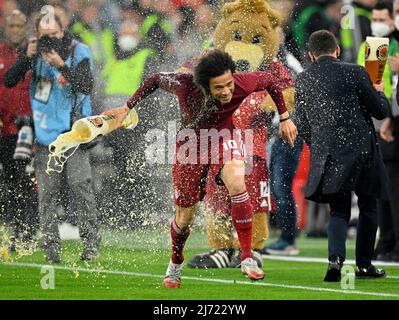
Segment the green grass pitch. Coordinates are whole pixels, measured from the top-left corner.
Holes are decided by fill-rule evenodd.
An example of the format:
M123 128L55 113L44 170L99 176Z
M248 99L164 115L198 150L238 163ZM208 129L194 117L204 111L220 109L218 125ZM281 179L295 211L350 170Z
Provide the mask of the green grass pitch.
M242 275L239 269L216 269L202 270L185 267L181 287L177 289L167 289L163 287L162 280L170 255L170 243L168 231L165 229L156 231L119 232L106 230L102 232L103 238L100 258L96 261L88 263L79 261L82 245L80 241L63 241L62 263L54 265L54 289L43 289L42 285L48 275L48 269L42 267L45 263L42 250L38 250L31 254L20 256L13 254L9 263L0 262L0 299L84 299L175 300L256 300L291 299L300 300L304 299L373 300L399 300L399 266L384 267L388 274L387 279L369 280L355 280L354 289L343 289L340 283L324 283L323 279L326 269L326 263L285 261L264 259L265 280L257 282L252 282ZM298 243L301 251L300 256L325 258L327 245L326 239L308 239L300 236ZM186 262L196 253L207 251L207 247L204 233L196 229L189 238L185 252ZM348 259L354 259L354 240L347 240Z

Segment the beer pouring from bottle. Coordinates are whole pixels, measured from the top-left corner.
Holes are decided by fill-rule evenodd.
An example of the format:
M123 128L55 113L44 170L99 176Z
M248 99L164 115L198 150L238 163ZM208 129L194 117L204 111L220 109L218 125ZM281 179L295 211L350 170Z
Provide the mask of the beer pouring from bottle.
M365 67L370 77L373 84L380 84L383 78L384 71L386 63L389 53L389 38L385 38L373 37L368 36L366 39L365 51Z
M106 135L117 129L117 122L115 117L107 115L99 115L78 119L72 126L71 131L59 135L56 140L49 145L49 159L47 167L47 174L53 171L58 172L62 172L64 165L68 158L72 156L80 144L88 143L99 137ZM137 126L138 120L137 110L131 109L123 122L123 128L132 129Z

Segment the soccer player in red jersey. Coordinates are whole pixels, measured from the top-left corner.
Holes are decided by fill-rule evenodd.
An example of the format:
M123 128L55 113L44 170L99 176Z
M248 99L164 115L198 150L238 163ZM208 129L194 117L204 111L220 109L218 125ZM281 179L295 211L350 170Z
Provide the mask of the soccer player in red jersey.
M271 114L263 111L260 107L261 101L267 96L267 92L263 91L253 93L247 97L233 115L233 123L235 127L242 130L242 134L244 141L251 140L252 148L246 149L247 153L248 170L245 175L245 183L254 211L252 249L262 249L268 234L267 221L267 214L270 209L270 202L271 204L266 152L267 127L271 120ZM211 253L196 255L197 260L211 261L219 267L236 267L240 262L235 255L230 257L228 256L236 246L232 233L229 229L231 228L231 203L228 190L215 179L213 174L209 171L205 188L206 194L203 201L205 218L210 223L207 223L208 231L213 233L212 237L213 241L210 245L219 245L216 250L211 251ZM253 257L257 262L260 268L262 264L262 260L259 254L254 253ZM224 248L224 254L220 252L219 248ZM230 263L226 266L222 264L226 261ZM191 265L195 264L190 260ZM248 137L245 133L249 133Z
M245 183L254 210L253 225L252 249L257 250L264 248L264 242L268 237L267 218L266 214L270 209L271 204L266 152L267 128L271 120L271 113L263 110L262 103L268 95L267 90L253 93L246 98L234 113L233 118L234 127L249 132L251 136L247 138L243 131L244 142L248 138L252 141L252 146L246 145L247 156L246 161L250 170L246 170ZM209 252L198 254L191 259L188 265L194 268L237 267L241 262L232 249L239 247L231 231L231 204L228 191L224 185L218 185L213 174L209 171L205 189L206 195L203 201L209 245L213 249ZM294 81L286 68L277 60L275 60L263 71L273 75L274 84L283 90L294 86ZM178 71L191 72L200 58L208 52L204 52L189 60L182 65ZM262 257L254 250L253 257L257 262L260 268L262 265Z
M120 126L132 107L159 88L177 95L181 111L182 129L192 129L196 134L193 141L177 139L176 145L175 162L172 170L174 194L174 201L176 205L176 216L171 224L172 256L164 280L164 285L169 288L179 288L184 258L183 249L198 210L198 206L204 195L203 189L208 171L217 172L216 178L222 180L229 193L232 205L232 220L238 235L241 249L241 270L252 280L264 279L264 274L252 257L251 249L253 208L245 184L245 150L239 134L235 134L232 116L243 100L253 92L267 90L276 103L280 117L280 133L283 139L293 145L297 132L296 126L289 118L280 87L274 84L271 76L264 72L236 73L234 62L228 54L218 50L213 50L200 59L193 73L156 73L145 79L140 87L124 106L103 113L116 117ZM219 132L231 132L230 140L226 141L219 139L219 155L216 163L209 153L213 153L212 146L204 151L202 147L205 129L215 129ZM188 143L197 145L197 161L189 163L185 160ZM204 138L209 141L209 134ZM208 163L203 163L204 157Z

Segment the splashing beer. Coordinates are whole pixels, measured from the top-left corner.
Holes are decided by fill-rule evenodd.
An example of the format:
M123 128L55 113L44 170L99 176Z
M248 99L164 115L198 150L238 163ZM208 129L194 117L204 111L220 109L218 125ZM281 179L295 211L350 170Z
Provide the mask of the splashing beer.
M56 140L49 145L49 158L46 171L48 174L52 172L62 172L65 163L74 153L80 144L88 143L99 137L103 136L110 133L116 129L116 120L114 116L98 115L77 120L72 126L71 131L59 135ZM138 124L138 116L136 110L133 108L126 117L123 123L123 127L126 128L132 129Z
M369 74L373 84L380 84L382 80L385 66L388 56L389 50L389 38L367 37L366 40L365 51L366 49L365 58L365 67Z

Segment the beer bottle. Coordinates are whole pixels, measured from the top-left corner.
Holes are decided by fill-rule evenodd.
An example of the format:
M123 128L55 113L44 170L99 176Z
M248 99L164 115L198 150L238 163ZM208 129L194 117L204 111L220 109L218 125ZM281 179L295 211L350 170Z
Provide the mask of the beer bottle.
M380 84L383 78L384 71L385 67L389 54L389 38L372 37L368 36L366 39L365 51L365 67L369 74L372 83Z
M50 144L49 149L50 153L60 153L73 147L81 144L88 143L97 138L108 134L116 129L116 117L105 115L96 115L77 120L72 126L71 131L60 135L57 138L54 142ZM139 119L136 110L133 108L126 117L123 122L123 128L132 129L137 125Z

